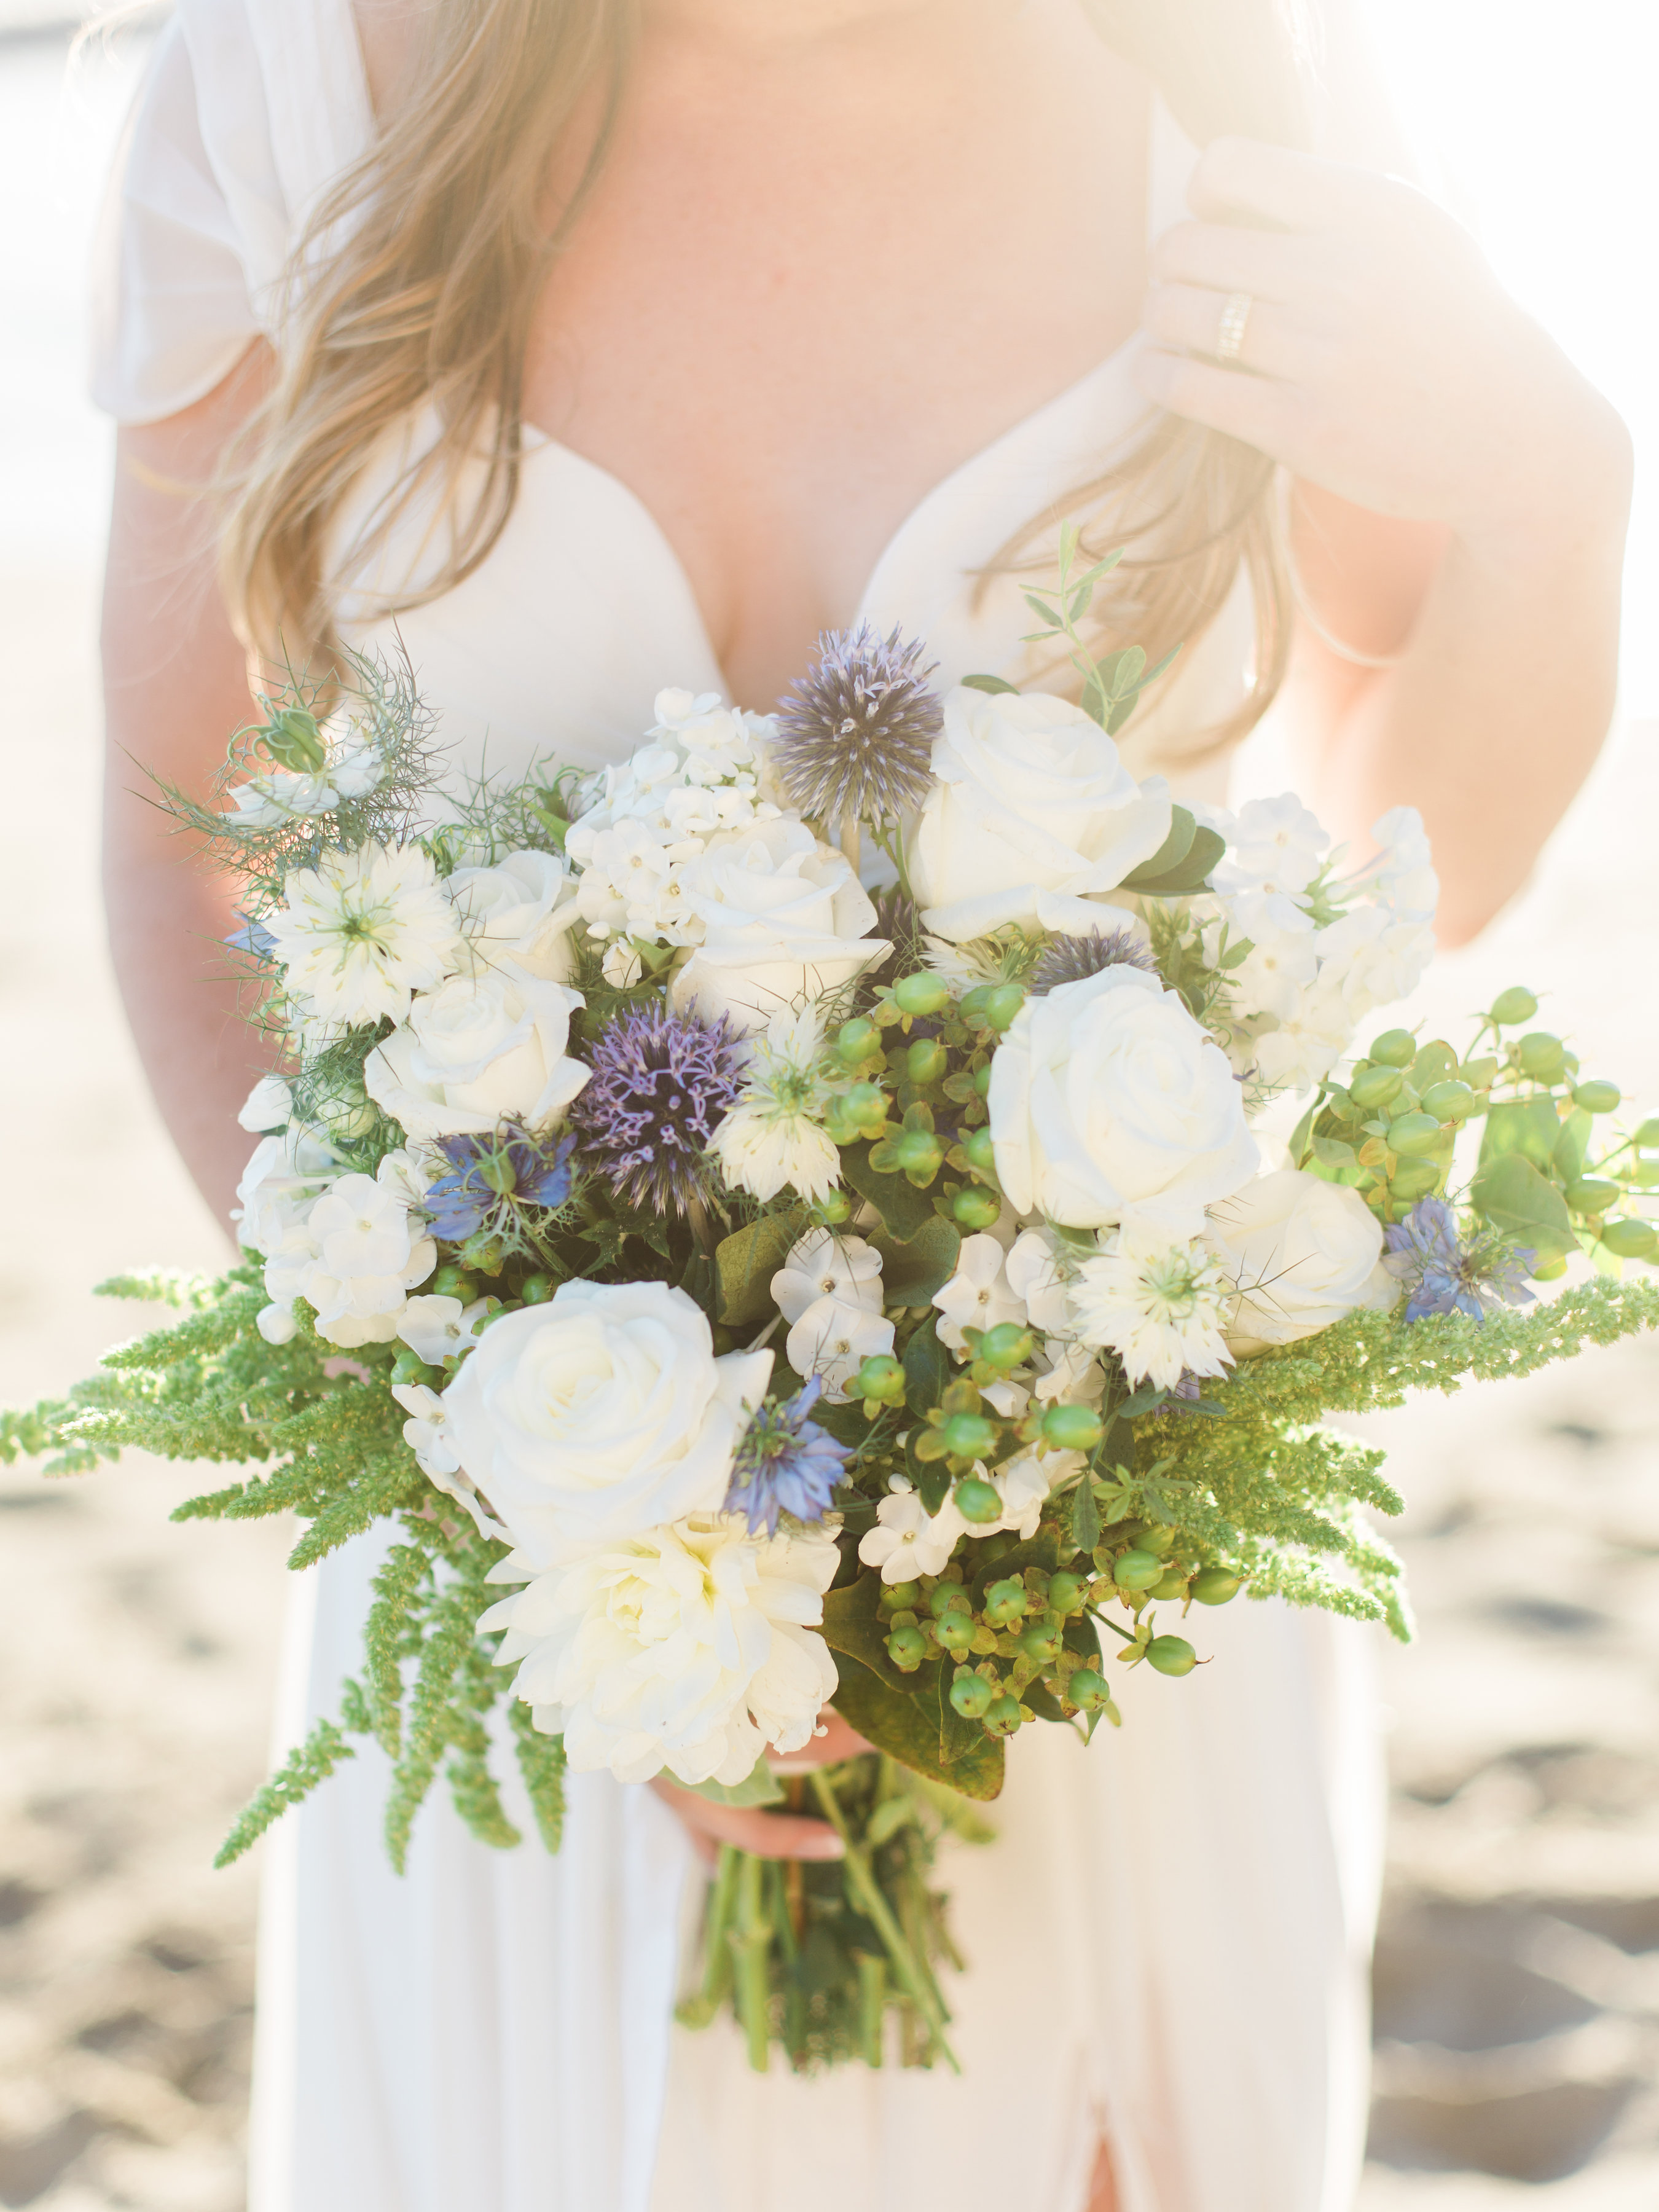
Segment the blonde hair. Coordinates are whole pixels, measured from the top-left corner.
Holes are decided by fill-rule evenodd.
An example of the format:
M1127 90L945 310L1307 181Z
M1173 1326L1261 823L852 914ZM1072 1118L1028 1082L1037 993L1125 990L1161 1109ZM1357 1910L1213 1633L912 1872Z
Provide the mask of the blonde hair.
M447 557L387 611L437 599L478 568L499 538L519 489L523 364L539 276L561 246L604 160L624 80L633 35L633 0L431 0L417 12L420 43L407 95L374 144L318 207L295 258L294 308L275 384L233 459L222 556L227 598L245 641L257 652L292 660L325 643L331 633L330 561L346 513L362 503L365 466L386 433L429 410L434 434L354 524L343 565L365 570L403 517L439 512L448 526ZM1220 610L1243 561L1255 588L1257 647L1251 696L1211 743L1230 743L1263 712L1282 674L1286 639L1285 573L1276 543L1271 467L1255 451L1175 417L1154 417L1115 467L1062 502L1128 550L1098 616L1115 641L1143 643L1153 657L1180 639L1192 644ZM1297 143L1304 137L1304 50L1279 0L1085 0L1111 45L1149 69L1188 131L1206 138L1224 126ZM592 137L577 181L550 234L544 220L549 157L580 128ZM1012 540L998 567L1042 568L1051 512Z

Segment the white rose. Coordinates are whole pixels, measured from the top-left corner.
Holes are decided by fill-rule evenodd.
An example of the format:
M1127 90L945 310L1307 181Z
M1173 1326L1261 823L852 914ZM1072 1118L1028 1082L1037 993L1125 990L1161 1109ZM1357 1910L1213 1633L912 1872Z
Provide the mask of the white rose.
M933 785L906 846L910 879L927 927L939 937L961 943L1013 922L1084 933L1098 923L1098 911L1084 902L1115 889L1165 842L1171 826L1170 795L1162 777L1139 785L1122 766L1115 742L1079 706L1042 694L993 695L959 686L943 701L944 728L933 750Z
M505 1117L538 1129L550 1123L587 1081L590 1070L566 1054L571 1012L583 1004L580 994L529 974L507 959L499 964L453 978L435 991L416 997L407 1020L368 1055L363 1072L368 1094L413 1138L489 1133Z
M819 1710L837 1687L836 1665L816 1627L840 1558L832 1534L814 1530L754 1538L740 1516L696 1516L562 1561L483 1615L480 1626L506 1629L497 1663L520 1662L514 1688L543 1730L562 1734L567 1758L575 1771L607 1768L620 1782L643 1782L666 1770L685 1784L743 1782L765 1749L797 1750L811 1737ZM495 1572L504 1580L526 1571L517 1553Z
M506 958L525 973L551 981L566 981L573 964L568 933L580 915L575 902L576 882L558 857L533 848L510 852L494 865L458 868L446 881L445 889L464 924L476 955L492 963Z
M1226 1340L1235 1353L1243 1356L1316 1334L1359 1306L1387 1310L1399 1296L1399 1284L1382 1267L1383 1231L1358 1192L1295 1169L1285 1169L1255 1180L1211 1212L1208 1240L1227 1276L1242 1293Z
M1148 1211L1195 1229L1203 1207L1230 1194L1255 1172L1260 1158L1228 1060L1178 998L1143 970L1115 965L1026 1002L994 1057L988 1103L997 1173L1011 1205L1022 1215L1035 1212L1066 1226L1098 1228Z
M744 1035L762 1029L775 1012L832 993L891 950L886 941L868 937L876 910L843 855L818 842L804 823L779 817L718 842L685 865L679 878L686 906L702 924L702 941L675 978L670 996L678 1010L695 1008L708 1020L724 1013Z
M507 1314L492 1325L443 1395L451 1431L465 1468L534 1566L544 1565L556 1545L623 1540L690 1513L717 1511L726 1497L735 1446L765 1393L774 1356L769 1352L714 1356L709 1322L686 1293L656 1281L603 1285L577 1280L562 1285L550 1303Z

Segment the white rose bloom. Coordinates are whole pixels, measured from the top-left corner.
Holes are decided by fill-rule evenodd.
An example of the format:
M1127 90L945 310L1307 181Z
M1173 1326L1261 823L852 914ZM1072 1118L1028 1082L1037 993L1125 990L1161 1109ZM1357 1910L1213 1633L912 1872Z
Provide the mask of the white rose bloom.
M943 702L944 727L932 753L935 782L907 840L907 860L915 895L928 932L955 943L973 939L1012 922L1082 933L1098 925L1098 912L1085 902L1113 890L1164 844L1170 831L1171 805L1166 782L1156 777L1139 786L1122 765L1115 743L1080 707L1045 695L991 695L958 686Z
M426 1385L392 1385L392 1394L410 1417L404 1424L403 1433L423 1473L434 1486L464 1506L483 1535L493 1540L508 1540L507 1533L488 1512L469 1478L462 1471L441 1398Z
M1228 1060L1174 993L1139 969L1116 965L1025 1002L993 1060L988 1102L996 1171L1008 1200L1019 1214L1038 1212L1066 1226L1098 1228L1151 1210L1170 1220L1191 1216L1195 1229L1204 1206L1230 1194L1255 1173L1260 1157Z
M1187 1370L1202 1376L1220 1375L1231 1358L1224 1333L1234 1303L1232 1281L1202 1243L1174 1243L1154 1224L1128 1226L1103 1242L1101 1253L1080 1261L1069 1296L1079 1340L1116 1352L1132 1385L1148 1381L1158 1389L1170 1389Z
M967 1534L981 1533L977 1526L971 1531L948 1494L938 1514L930 1517L906 1478L896 1476L878 1507L878 1522L860 1540L858 1555L861 1564L878 1569L883 1583L891 1584L941 1574L957 1542Z
M1006 1270L1004 1249L995 1237L980 1231L962 1239L955 1274L933 1295L932 1302L942 1316L936 1331L939 1340L953 1352L965 1352L964 1326L984 1331L1010 1321L1024 1327L1029 1316L1024 1301L1013 1291Z
M815 1008L783 1011L772 1018L763 1037L755 1040L738 1102L719 1126L710 1147L728 1184L766 1202L788 1186L808 1201L821 1200L841 1183L841 1153L820 1119L829 1102L823 1073L824 1030L823 1018Z
M1071 1324L1066 1301L1066 1276L1059 1257L1056 1241L1050 1232L1039 1229L1022 1230L1014 1241L1005 1262L1005 1273L1012 1293L1024 1305L1026 1320L1035 1328L1051 1337L1069 1334Z
M385 847L371 842L350 851L329 851L316 869L294 869L284 880L284 905L262 917L262 926L274 942L274 957L286 969L286 986L309 1021L353 1025L404 1018L415 991L430 989L453 971L464 955L464 941L429 858L416 846Z
M264 1273L267 1293L280 1304L301 1296L317 1310L317 1334L343 1349L394 1340L409 1291L428 1278L437 1263L436 1248L419 1216L425 1181L409 1153L398 1152L383 1158L374 1177L356 1173L337 1176L276 1253L268 1256Z
M580 918L576 880L558 857L533 848L510 852L492 865L457 868L443 886L462 921L476 957L492 963L506 958L518 969L544 980L563 983L571 971L570 930Z
M268 1073L257 1081L237 1115L239 1126L251 1133L283 1129L292 1116L293 1107L292 1096L289 1085L280 1078Z
M546 1564L557 1545L623 1540L690 1513L717 1511L725 1499L736 1444L764 1396L774 1357L769 1351L714 1357L709 1322L686 1293L656 1281L601 1285L578 1280L562 1285L550 1302L510 1313L494 1322L446 1389L443 1401L464 1466L534 1567Z
M802 1376L817 1376L823 1382L826 1396L831 1402L845 1402L849 1395L848 1386L866 1358L893 1353L896 1325L866 1306L825 1295L805 1309L791 1328L785 1344L789 1365Z
M744 1035L760 1030L775 1013L832 993L891 951L886 941L869 937L876 910L844 856L818 842L804 823L778 817L720 841L686 864L680 877L686 904L701 926L701 941L671 986L671 1001L678 1011L695 1009L708 1020L725 1013Z
M1383 1231L1358 1192L1292 1168L1259 1177L1211 1212L1209 1245L1238 1296L1226 1328L1229 1344L1239 1357L1316 1334L1359 1306L1387 1310L1397 1301L1401 1285L1382 1267Z
M429 1365L441 1366L448 1357L459 1358L475 1346L477 1327L490 1309L483 1298L464 1309L461 1300L448 1296L431 1295L410 1298L398 1318L396 1336Z
M482 1616L481 1627L506 1630L497 1663L519 1665L514 1693L532 1706L537 1727L562 1734L568 1761L577 1772L607 1768L620 1782L641 1783L665 1771L686 1784L743 1782L767 1747L792 1752L807 1742L837 1685L836 1665L817 1629L840 1556L832 1534L817 1530L753 1537L741 1516L694 1516L565 1559ZM505 1580L526 1571L519 1554L494 1571Z
M416 998L407 1020L369 1054L363 1070L368 1093L410 1136L426 1139L492 1131L504 1117L538 1130L550 1125L589 1079L587 1066L566 1055L571 1012L583 1004L580 994L529 974L505 958L498 964L453 977L437 990Z
M788 1322L797 1322L811 1305L825 1297L878 1315L882 1305L880 1254L860 1237L838 1235L828 1227L817 1227L796 1241L770 1281L770 1294Z

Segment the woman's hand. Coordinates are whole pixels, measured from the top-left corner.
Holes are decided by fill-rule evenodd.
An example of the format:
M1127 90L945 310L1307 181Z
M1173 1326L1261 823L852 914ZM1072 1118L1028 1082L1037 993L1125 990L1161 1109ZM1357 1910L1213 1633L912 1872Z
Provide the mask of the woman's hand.
M1155 403L1257 447L1305 481L1374 514L1440 526L1463 538L1554 531L1603 489L1624 442L1617 416L1538 325L1502 290L1472 236L1412 185L1249 140L1226 137L1212 143L1196 169L1188 198L1198 219L1168 230L1157 245L1144 325L1156 343L1139 356L1140 386ZM1217 361L1226 303L1236 294L1250 302L1233 364Z
M714 1804L661 1777L649 1785L683 1821L701 1856L712 1866L719 1844L728 1844L754 1856L770 1858L833 1859L842 1856L842 1839L824 1820L757 1808L738 1808ZM819 1715L820 1733L799 1751L769 1761L781 1778L799 1774L872 1750L873 1747L828 1706Z

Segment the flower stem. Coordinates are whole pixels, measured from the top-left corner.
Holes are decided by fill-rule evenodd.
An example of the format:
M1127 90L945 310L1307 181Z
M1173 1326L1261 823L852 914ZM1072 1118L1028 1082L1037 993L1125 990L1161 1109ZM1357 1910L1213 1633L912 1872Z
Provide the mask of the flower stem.
M763 1881L768 1863L750 1854L739 1854L735 1926L728 1932L727 1941L735 1962L737 2008L745 2033L750 2065L757 2072L768 2071L770 2039L769 1954L772 1933L770 1917L763 1902Z
M856 1954L860 1989L860 2035L863 2063L875 2069L883 2064L883 2029L886 2001L886 1960L862 1952Z

